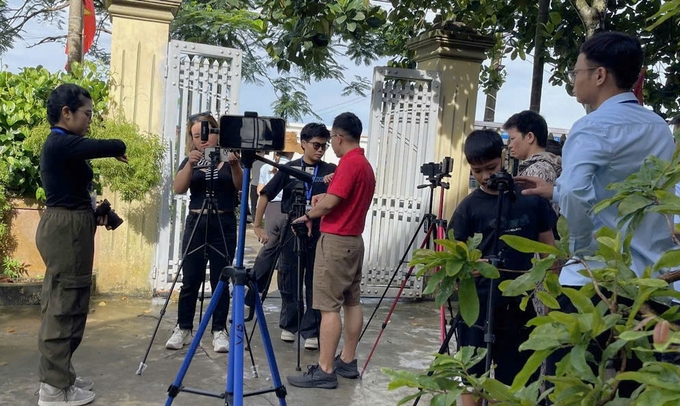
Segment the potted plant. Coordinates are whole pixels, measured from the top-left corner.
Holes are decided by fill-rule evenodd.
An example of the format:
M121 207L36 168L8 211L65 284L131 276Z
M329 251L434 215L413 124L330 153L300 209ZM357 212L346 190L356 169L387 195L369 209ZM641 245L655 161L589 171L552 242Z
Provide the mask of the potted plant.
M28 271L28 266L15 258L5 257L2 261L0 272L0 306L19 305L35 305L40 303L40 296L42 285L42 277L30 277Z

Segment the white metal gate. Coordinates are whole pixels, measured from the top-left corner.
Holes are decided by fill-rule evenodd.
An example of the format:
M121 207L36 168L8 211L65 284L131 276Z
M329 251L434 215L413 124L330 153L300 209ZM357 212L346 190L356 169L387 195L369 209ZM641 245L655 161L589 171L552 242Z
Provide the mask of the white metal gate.
M209 111L219 120L221 114L238 114L238 104L241 79L241 50L172 40L169 44L166 66L166 88L163 136L168 146L165 158L159 224L159 236L154 267L151 277L155 296L168 289L179 267L181 256L181 236L188 206L188 195L175 195L172 188L174 173L186 154L186 120L193 114Z
M441 86L439 72L378 67L374 72L367 154L376 174L376 189L363 237L366 244L366 251L362 281L362 296L367 297L382 295L422 218L429 210L429 188L418 189L417 186L426 182L420 171L421 164L434 160L437 121ZM408 282L403 293L404 298L416 298L422 296L423 284L421 279L413 276ZM408 270L408 266L404 263L386 295L395 296ZM419 234L407 257L408 262L413 248L419 247L425 232Z

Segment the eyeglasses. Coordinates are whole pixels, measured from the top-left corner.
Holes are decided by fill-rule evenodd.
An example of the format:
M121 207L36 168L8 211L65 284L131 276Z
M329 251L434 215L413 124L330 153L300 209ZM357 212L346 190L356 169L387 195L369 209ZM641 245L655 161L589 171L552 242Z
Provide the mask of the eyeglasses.
M194 122L200 117L209 117L211 116L211 112L209 111L205 111L203 112L202 112L189 116L188 119L190 122Z
M572 71L566 71L568 80L572 83L575 82L576 77L579 72L584 71L589 71L594 70L599 68L601 66L596 66L598 67L593 67L578 69L570 70Z
M311 144L314 150L320 150L318 149L326 150L328 147L328 143L309 142L307 143L310 144Z
M93 116L93 111L91 110L75 110L82 112L87 118L91 120Z

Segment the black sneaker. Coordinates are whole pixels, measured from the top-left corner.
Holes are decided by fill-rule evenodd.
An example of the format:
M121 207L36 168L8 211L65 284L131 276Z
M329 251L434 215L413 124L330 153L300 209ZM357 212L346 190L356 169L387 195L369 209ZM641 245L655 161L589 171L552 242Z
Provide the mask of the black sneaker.
M308 371L301 375L289 376L287 378L289 383L293 386L304 388L314 388L333 389L338 386L337 376L335 371L329 374L323 371L318 364L308 366Z
M339 354L334 361L334 367L337 374L343 377L351 379L357 379L360 375L357 366L357 360L355 359L349 363L345 363L341 358Z

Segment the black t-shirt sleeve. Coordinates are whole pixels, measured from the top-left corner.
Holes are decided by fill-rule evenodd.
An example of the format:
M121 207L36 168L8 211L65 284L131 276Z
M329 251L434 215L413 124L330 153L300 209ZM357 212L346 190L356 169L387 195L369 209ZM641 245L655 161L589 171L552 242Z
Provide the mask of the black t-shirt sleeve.
M455 240L465 242L474 235L473 228L471 225L473 220L470 216L470 212L468 209L467 199L464 199L457 207L449 223L449 227L447 231L453 229Z
M546 199L538 197L534 197L535 199L537 226L537 231L540 233L553 230L556 225L557 221L557 216L555 212L550 204Z
M63 151L66 155L76 159L86 159L84 160L107 157L115 157L124 155L126 151L126 146L123 141L114 139L110 140L105 140L93 139L85 137L73 136L69 138L69 144Z
M259 195L264 195L271 201L279 194L284 187L289 176L279 169L273 177L264 187L261 191Z
M178 167L177 172L181 171L185 166L188 162L189 157L185 157Z

